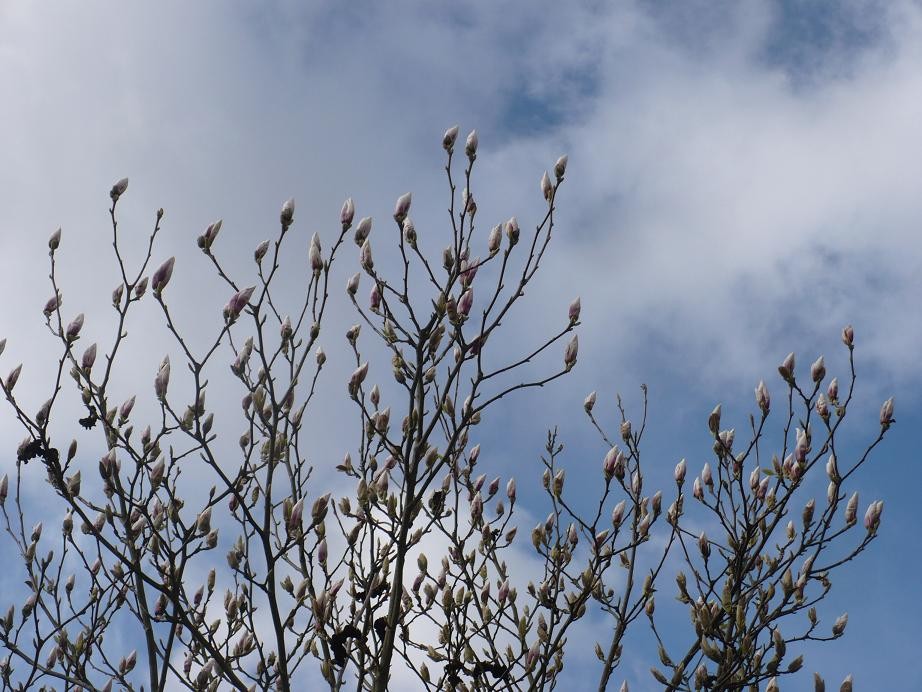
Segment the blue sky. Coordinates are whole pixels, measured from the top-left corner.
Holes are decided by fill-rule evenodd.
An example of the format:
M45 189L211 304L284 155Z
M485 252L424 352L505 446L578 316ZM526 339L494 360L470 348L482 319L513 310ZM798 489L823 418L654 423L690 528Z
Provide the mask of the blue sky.
M562 152L571 155L551 257L528 297L530 308L508 324L510 352L526 347L560 322L572 297L582 295L581 359L571 376L552 388L507 402L479 432L496 474L516 474L530 512L543 517L537 466L546 428L559 425L567 450L568 478L583 477L590 493L604 450L581 415L582 398L593 388L613 421L615 391L636 407L641 382L651 386L647 460L663 485L681 456L696 470L708 455L706 415L717 401L741 423L753 408L752 389L763 376L777 398L782 391L775 367L791 349L803 367L824 353L831 373L845 374L840 327L855 324L859 381L851 438L856 443L875 434L880 401L895 395L897 425L856 483L864 500L881 497L886 503L880 539L835 581L828 615L850 612L849 633L835 644L807 650L807 667L836 682L851 671L860 689L921 689L922 671L906 667L922 637L922 608L917 597L919 528L914 491L918 453L922 272L922 156L922 6L910 1L778 2L404 2L159 3L156 8L92 3L0 5L0 127L4 141L0 178L1 334L9 339L0 372L25 362L21 388L40 406L48 380L40 365L56 352L39 317L48 289L46 237L60 225L64 230L62 273L68 310L87 311L87 334L106 334L108 295L116 279L107 244L106 195L114 179L130 175L131 187L122 211L125 228L148 229L153 209L166 208L166 224L157 259L176 254L175 293L195 293L197 302L174 307L193 334L208 327L200 306L215 305L215 325L226 297L206 273L193 241L209 222L223 217L222 247L232 268L249 272L252 247L271 233L281 200L294 195L305 253L310 232L332 233L343 198L354 196L359 214L386 218L397 196L411 189L420 236L442 234L445 191L439 142L444 129L456 123L480 131L478 199L481 218L535 220L542 209L537 180ZM348 368L331 337L328 417L316 420L318 459L338 459L353 439L338 418L350 409L339 385ZM120 375L125 394L145 394L166 347L153 309L133 326L133 361ZM640 635L620 674L640 690L653 688L645 671L653 657ZM336 336L355 320L344 300L336 304L327 329ZM21 437L8 414L0 417L2 448L13 450ZM345 255L334 286L354 271L355 259Z

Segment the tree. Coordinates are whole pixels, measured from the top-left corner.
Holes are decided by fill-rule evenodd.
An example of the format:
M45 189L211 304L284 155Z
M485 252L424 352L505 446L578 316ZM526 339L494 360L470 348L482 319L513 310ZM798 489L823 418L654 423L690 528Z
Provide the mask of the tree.
M596 649L602 663L598 688L606 690L621 659L627 626L645 615L659 642L663 667L652 675L669 689L744 689L800 668L802 656L784 665L787 644L822 639L813 605L829 592L829 573L863 551L876 535L882 503L870 504L862 540L842 557L825 557L856 520L857 494L845 504L845 526L835 529L848 479L867 459L892 422L892 399L881 409L881 433L862 456L840 470L835 441L853 395L854 375L842 400L835 380L820 394L826 371L821 358L811 367L812 387L800 388L791 355L779 369L789 388L780 457L762 468L770 395L760 382L750 441L737 453L732 430L721 430L719 406L708 419L716 461L693 482L692 498L726 534L725 541L686 528L685 460L675 468L675 494L664 516L662 492L645 495L641 449L647 410L634 426L619 399L620 431L611 436L595 418L595 392L583 404L605 447L601 490L593 502L567 497L562 444L549 432L541 477L551 513L531 531L531 545L544 564L539 575L514 574L504 558L516 539L517 482L484 473L475 426L505 399L561 378L577 363L580 303L577 297L559 328L511 362L498 363L491 346L541 264L552 237L556 199L567 169L565 155L540 182L546 206L533 232L523 232L514 217L488 231L482 259L474 255L476 206L472 177L479 141L473 131L464 144L463 192L457 194L455 126L444 134L451 240L436 263L419 247L409 193L398 198L393 215L399 259L394 279L374 264L370 216L356 222L352 199L343 204L339 230L326 255L317 233L311 238L304 296L289 318L283 307L291 298L277 289L279 267L294 226L295 202L284 202L278 235L255 248L256 284L232 279L215 253L222 221L209 225L197 244L229 292L222 326L202 352L192 348L168 308L174 257L148 275L164 215L159 209L140 268L128 269L116 211L129 181L113 185L109 213L120 282L112 294L117 330L100 360L97 343L78 350L84 315L66 320L56 270L61 231L49 239L53 296L43 308L48 328L61 345L52 394L36 414L27 413L14 393L22 365L2 381L3 392L27 436L18 449L15 478L0 480L0 501L8 535L22 559L28 592L0 621L0 637L8 654L0 667L5 690L62 685L82 689L296 689L318 672L330 689L386 690L396 671L414 676L420 689L548 689L554 686L564 665L568 632L593 608L612 616L611 633ZM329 296L331 264L352 239L370 290L367 308L358 299L362 271L345 285L361 321L345 334L355 368L345 387L357 410L357 441L336 470L355 490L338 497L312 477L304 428L327 357L318 344ZM160 417L135 435L134 398L113 401L128 314L144 298L157 302L183 368L164 357L152 382ZM677 575L680 600L691 608L694 633L672 659L655 617L654 585L676 548L693 576ZM243 392L238 461L228 462L206 394L211 376L226 373L226 363ZM83 438L101 434L104 450L97 464L79 452L76 438L63 453L54 424L69 372L81 399ZM31 524L22 484L38 459L65 514L60 539ZM826 504L806 503L800 528L785 522L811 470L825 457L830 483ZM549 358L565 342L561 360L539 379L519 378L527 363ZM783 634L780 625L806 609L809 626L797 635ZM390 373L366 354L368 337L390 357ZM208 491L183 472L193 461L211 477ZM175 392L178 381L193 393L186 405ZM854 337L849 327L842 334L851 355ZM830 637L841 636L846 620L839 618Z

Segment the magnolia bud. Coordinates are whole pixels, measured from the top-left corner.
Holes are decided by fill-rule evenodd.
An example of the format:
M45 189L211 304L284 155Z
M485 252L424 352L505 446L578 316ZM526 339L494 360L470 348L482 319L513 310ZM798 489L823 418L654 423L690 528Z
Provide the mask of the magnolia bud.
M683 457L676 466L674 472L674 477L678 485L683 485L686 474L686 461Z
M82 369L88 373L92 368L96 358L97 350L97 344L93 343L84 351L81 362Z
M348 280L346 288L348 295L355 296L359 286L360 277L360 273L356 273Z
M597 395L595 391L593 391L585 398L584 403L584 409L587 413L591 412L596 402Z
M287 228L293 221L293 217L295 205L293 197L285 201L281 209L280 216L280 221L282 226Z
M811 365L811 376L814 383L820 383L825 376L826 372L823 356L821 356Z
M502 229L501 225L497 224L493 228L490 233L488 239L488 250L491 255L495 254L499 250L501 243L501 233Z
M66 329L65 336L68 341L73 341L77 339L84 323L84 314L80 312L68 325ZM891 409L892 411L892 404Z
M885 401L880 410L880 424L884 430L888 429L893 421L894 403L892 397Z
M786 357L778 368L779 372L784 379L789 382L793 381L794 377L795 361L795 354L792 352Z
M571 325L579 321L581 306L580 298L578 296L569 306L568 310L568 314L569 320Z
M399 197L395 205L394 218L399 224L406 218L411 205L411 193L407 192Z
M761 380L755 390L756 402L764 416L768 414L770 409L770 396L764 381Z
M254 252L254 258L257 264L261 263L262 260L265 256L269 248L269 241L264 239L257 247Z
M121 195L127 190L129 180L127 177L119 180L112 186L110 193L110 198L115 202L117 202Z
M553 188L549 177L547 172L545 171L542 176L540 185L541 187L542 193L545 199L550 202L552 198L553 194Z
M371 249L370 242L366 239L361 246L360 255L360 261L363 268L370 273L373 268L374 264Z
M853 326L849 325L842 329L842 341L849 349L853 349L854 339L854 331Z
M61 228L59 228L49 237L48 245L51 251L55 250L59 247L60 243L61 235Z
M450 153L452 151L459 132L459 126L456 125L450 128L444 133L442 143L444 149Z
M574 335L573 337L566 347L564 357L564 364L567 371L569 371L575 365L578 351L578 335Z
M511 217L505 224L505 231L510 243L510 247L516 245L519 239L520 231L519 225L515 217Z
M563 155L558 158L555 164L554 169L556 179L559 181L563 178L565 173L568 161L568 155Z
M321 247L318 234L314 233L311 239L309 249L309 263L313 272L318 274L323 268L323 261L321 253Z
M345 199L341 211L341 224L346 228L351 227L355 212L355 207L352 197Z
M479 142L476 130L472 130L467 137L465 147L465 153L472 162L476 158L476 154Z

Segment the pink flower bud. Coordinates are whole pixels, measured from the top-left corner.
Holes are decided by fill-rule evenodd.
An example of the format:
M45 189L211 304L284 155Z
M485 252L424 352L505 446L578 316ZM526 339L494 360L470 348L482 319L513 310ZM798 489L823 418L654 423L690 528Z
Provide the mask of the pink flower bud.
M19 378L22 368L22 364L19 364L10 372L7 378L5 386L8 392L12 391Z
M370 241L366 239L361 247L360 256L360 261L363 268L370 273L373 268L374 264L371 250Z
M686 461L683 457L676 466L674 472L674 478L677 484L681 486L684 482L685 477L687 469Z
M573 337L566 347L564 357L564 364L568 372L575 364L577 359L578 347L578 335L574 335Z
M508 597L510 589L508 579L505 579L500 585L497 594L497 601L501 607L505 602Z
M400 224L406 217L409 211L411 204L411 193L409 192L400 196L395 204L394 219Z
M317 556L318 562L322 565L326 565L328 557L328 548L327 543L325 538L318 543Z
M820 383L825 376L826 372L823 356L820 356L811 366L811 376L814 383Z
M701 475L701 479L704 484L709 487L713 487L713 480L712 473L710 465L706 462L703 467Z
M473 288L468 288L462 295L458 302L457 309L460 314L467 317L472 307L473 301Z
M346 288L348 295L354 296L358 290L360 279L360 273L356 273L348 280Z
M356 226L354 239L357 246L361 247L370 234L372 227L372 217L363 217Z
M258 265L267 253L270 244L268 240L263 240L257 247L254 252L254 259Z
M152 289L155 295L160 295L162 291L170 280L173 270L175 261L175 257L170 257L156 270L151 280Z
M162 400L165 398L169 382L170 374L170 363L168 355L164 360L155 378L155 392L158 399Z
M579 321L580 314L581 308L581 302L579 297L575 298L569 306L568 310L568 314L569 320L571 325Z
M472 130L467 137L465 147L465 152L469 159L475 159L479 141L476 130Z
M110 197L115 203L127 189L129 180L127 177L119 180L114 184L110 191Z
M65 336L68 341L73 341L77 339L84 323L84 314L81 313L67 326Z
M203 249L206 250L210 249L213 243L217 237L221 229L223 221L219 219L208 226L201 239L201 244Z
M452 151L459 132L459 126L456 125L450 128L444 133L442 143L444 149L450 153Z
M488 250L491 255L495 254L499 250L501 243L501 233L502 229L501 225L497 224L493 228L490 233L488 239Z
M250 286L239 291L232 296L226 307L228 319L228 321L234 321L240 314L247 305L252 295L255 290L255 286Z
M514 478L510 478L507 484L506 489L506 493L511 503L514 503L516 499L516 486Z
M541 179L541 183L540 183L543 196L544 196L545 200L550 201L553 195L553 188L549 177L547 172L545 171Z
M462 286L470 286L474 280L480 265L480 258L478 257L471 261L465 259L461 262L460 271L460 279Z
M818 397L815 405L815 409L817 413L823 420L827 420L830 414L829 413L827 401L825 397L821 392Z
M0 507L4 504L6 499L8 495L9 486L9 482L8 475L4 474L0 480Z
M613 508L612 515L612 523L615 528L619 527L623 519L626 505L624 500L622 500Z
M845 512L845 520L847 525L852 526L857 520L856 516L859 497L857 490L850 498L847 504Z
M212 511L210 506L208 507L199 514L196 523L196 527L199 533L204 534L208 533L210 530L210 524Z
M554 169L556 179L559 181L564 177L568 161L568 155L563 155L558 158L555 164Z
M119 413L119 417L123 420L127 420L129 417L134 405L136 400L136 396L132 396L131 398L127 400L121 405Z
M303 497L293 505L288 523L288 528L289 532L294 532L301 527L303 514L304 499Z
M49 237L48 245L51 251L55 250L59 247L60 243L61 235L61 228L59 228Z
M470 509L472 520L476 522L478 520L482 517L483 509L483 500L479 491L475 493L475 494L472 500Z
M46 317L50 316L53 313L60 307L62 301L60 292L56 292L58 293L47 301L42 311Z
M96 358L97 352L97 344L93 343L84 351L81 362L82 368L84 371L89 372L92 368Z
M510 243L510 247L516 245L519 239L520 231L519 225L515 217L513 216L505 223L505 231Z
M321 253L321 246L318 234L314 233L311 239L309 251L309 262L312 270L315 274L320 272L323 268L323 259Z
M827 395L830 401L834 403L837 402L839 390L837 378L833 378L829 384L827 390Z
M370 309L373 311L378 311L380 307L381 299L381 295L377 284L374 284L370 290L369 301Z
M794 377L795 361L795 355L792 351L784 360L778 369L782 377L787 381L793 381Z
M281 209L280 216L280 221L282 226L287 228L293 221L293 217L295 205L293 197L285 201Z
M341 211L341 224L346 228L350 227L354 218L355 211L355 207L352 197L345 199Z
M756 401L758 406L764 415L768 415L770 408L770 395L764 382L761 379L755 390Z
M721 406L719 403L711 412L708 418L708 428L712 434L716 435L719 430L721 415Z
M596 401L597 395L595 391L593 391L585 398L584 403L584 409L588 414L592 411L595 405Z
M149 281L148 277L143 277L135 286L134 291L136 299L142 297L146 291Z
M355 392L362 383L367 375L368 371L368 362L364 363L353 372L350 378L349 387L350 392Z
M894 404L892 397L885 401L880 410L880 424L885 430L888 429L893 420Z
M851 325L847 325L842 331L842 341L849 349L853 348L854 342L854 330Z

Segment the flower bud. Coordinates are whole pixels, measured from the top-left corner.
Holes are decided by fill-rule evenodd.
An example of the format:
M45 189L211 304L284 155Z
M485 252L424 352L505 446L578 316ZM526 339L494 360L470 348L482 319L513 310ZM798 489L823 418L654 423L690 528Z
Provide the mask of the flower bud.
M409 192L400 196L396 202L394 213L394 220L401 224L407 216L411 205L411 193Z
M859 498L858 492L856 490L847 502L845 513L845 520L847 525L850 526L857 522L857 518L856 517Z
M794 378L795 360L795 354L792 352L784 359L778 370L782 377L788 382L793 382Z
M84 323L84 314L80 312L67 327L65 335L67 340L70 342L77 339ZM892 411L892 404L891 409Z
M121 195L127 190L129 180L127 177L119 180L114 184L110 191L110 198L115 202L117 202Z
M476 158L476 154L479 142L476 130L472 130L467 137L465 147L465 153L472 162Z
M854 344L854 330L851 325L847 325L842 331L842 340L845 345L850 349L852 349Z
M511 503L514 503L516 499L516 484L514 478L510 478L507 484L506 489L506 493Z
M350 197L345 200L341 209L341 224L346 228L350 227L354 218L355 210L355 206L352 198Z
M612 515L612 522L613 526L617 529L620 525L623 519L626 505L624 500L622 500L613 508Z
M826 372L823 356L820 356L811 366L811 376L814 383L819 383L824 379Z
M285 201L281 209L280 216L281 225L286 228L293 222L293 217L295 205L293 197Z
M574 335L573 337L566 347L564 357L564 364L567 371L568 371L576 364L578 349L578 335Z
M893 421L894 403L892 397L885 401L880 410L880 424L884 430L888 429Z
M354 239L357 246L362 247L362 246L370 234L372 227L372 217L363 217L358 223L355 230Z
M370 273L372 271L374 264L369 240L366 239L361 247L360 254L360 261L363 268Z
M569 306L568 311L568 315L571 326L579 321L581 307L581 302L578 296Z
M502 229L501 225L497 224L492 229L488 238L488 252L492 255L499 251L501 243L501 235Z
M596 402L597 395L595 391L593 391L585 398L584 403L584 409L587 413L591 413Z
M833 378L829 384L827 390L827 395L829 399L832 403L836 403L838 399L838 395L839 391L837 378Z
M684 482L686 474L687 466L684 457L676 466L674 472L674 478L677 483L680 487Z
M164 360L155 378L155 392L158 399L163 400L166 394L170 376L170 366L169 355Z
M61 228L59 228L49 237L48 245L51 251L55 250L59 247L60 243L61 235Z
M443 148L451 154L452 151L459 132L459 126L456 125L450 128L444 133L442 143Z
M770 408L770 395L764 382L765 381L760 380L758 385L755 390L756 402L763 415L768 415Z
M512 246L516 245L519 239L520 231L519 225L515 217L513 216L505 223L505 231L511 247Z
M269 240L264 240L257 246L254 252L254 259L259 265L267 253L269 246Z
M5 386L8 392L12 391L19 378L22 368L22 364L19 364L10 372L7 378Z
M543 196L546 200L550 202L552 198L553 194L553 188L548 175L547 171L545 171L542 176L540 185Z
M563 155L558 158L555 164L554 168L555 176L558 181L562 180L565 174L566 169L568 161L568 155Z
M321 247L318 234L314 233L311 239L309 249L309 263L313 272L316 274L320 272L323 268L323 259L321 253Z
M60 307L62 300L60 291L58 291L55 296L51 297L46 303L43 309L43 314L47 317L53 313Z
M711 412L708 419L708 428L713 435L717 435L719 431L721 415L721 406L719 403Z
M832 634L836 637L841 636L844 632L847 625L848 619L848 613L846 612L837 618L833 625L832 630Z
M151 286L154 294L159 296L171 278L175 261L175 257L170 257L156 270L151 280Z
M356 273L348 280L346 288L348 294L354 297L357 292L359 286L360 278L360 273Z
M83 370L88 373L91 371L97 355L97 344L93 342L84 352L81 361L81 365Z

